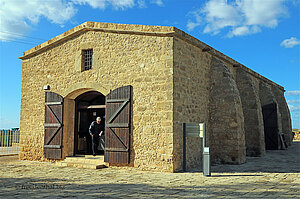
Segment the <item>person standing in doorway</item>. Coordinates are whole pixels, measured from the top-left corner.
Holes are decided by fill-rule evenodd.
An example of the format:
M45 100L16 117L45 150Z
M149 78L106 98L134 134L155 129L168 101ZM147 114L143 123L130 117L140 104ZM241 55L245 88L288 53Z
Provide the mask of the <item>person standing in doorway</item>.
M99 143L99 138L103 133L103 129L104 129L102 124L101 123L101 117L97 117L96 119L97 120L92 122L89 128L89 132L91 136L92 140L92 146L93 156L96 156L97 151Z

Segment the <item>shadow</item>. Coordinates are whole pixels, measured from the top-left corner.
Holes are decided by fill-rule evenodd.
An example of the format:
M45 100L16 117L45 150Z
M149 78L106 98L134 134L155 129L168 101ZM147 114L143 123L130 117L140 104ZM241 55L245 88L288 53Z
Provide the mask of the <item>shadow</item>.
M265 182L241 183L237 182L233 183L203 183L198 185L192 186L183 185L179 183L175 184L171 183L162 183L159 185L152 185L145 181L138 183L124 183L116 181L113 183L103 183L99 175L99 181L86 184L75 180L77 179L64 180L56 178L0 178L0 198L7 198L11 197L16 198L40 198L44 197L59 198L73 197L80 198L201 198L216 197L245 198L274 197L279 197L297 196L297 188L291 188L291 183L281 183L269 181ZM299 186L299 184L294 184L294 187Z
M250 175L237 175L239 174L235 175L234 174L230 175L215 175L213 174L209 177L244 177L248 176L246 177L253 176L262 176L264 175L260 175L252 174L254 175L248 174Z
M262 172L267 173L300 173L300 169L299 165L300 161L300 141L294 141L290 147L286 150L267 150L265 155L261 157L246 157L246 163L238 165L223 164L217 165L212 165L211 170L212 174L215 173L258 173ZM195 173L202 172L202 168L192 168L186 173Z
M67 198L71 197L78 198L217 198L287 198L298 198L300 184L297 177L299 172L299 151L297 152L300 142L298 142L287 150L283 151L268 151L266 157L250 157L247 163L240 165L220 165L212 166L212 177L204 177L201 171L196 171L188 173L170 173L150 172L135 170L131 168L125 169L111 168L99 170L93 170L64 167L58 167L50 163L41 162L21 161L11 157L11 161L5 161L0 163L0 198Z

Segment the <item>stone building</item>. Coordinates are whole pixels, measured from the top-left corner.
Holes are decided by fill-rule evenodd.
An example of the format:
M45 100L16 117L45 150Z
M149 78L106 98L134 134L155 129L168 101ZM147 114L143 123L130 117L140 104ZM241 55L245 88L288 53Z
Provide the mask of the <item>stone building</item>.
M247 156L261 156L265 154L266 149L279 149L291 144L292 140L290 113L284 97L284 88L182 31L173 27L86 22L23 53L22 62L21 133L21 143L20 159L35 160L59 159L87 152L84 147L89 143L86 134L90 122L98 115L105 119L105 143L104 156L106 162L112 164L137 167L145 169L173 172L183 170L183 123L206 123L207 141L211 151L212 163L240 164L245 162ZM202 137L186 137L186 164L187 168L200 166L202 157ZM285 138L285 144L281 141Z

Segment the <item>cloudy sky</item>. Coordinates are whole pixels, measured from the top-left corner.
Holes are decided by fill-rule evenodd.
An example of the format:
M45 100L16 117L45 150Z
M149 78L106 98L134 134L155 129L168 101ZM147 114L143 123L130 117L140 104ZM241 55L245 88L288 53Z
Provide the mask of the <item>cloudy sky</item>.
M293 128L300 128L300 82L299 78L300 58L299 52L300 40L300 0L294 0L159 0L0 0L0 129L6 128L19 127L21 86L21 62L18 58L23 52L64 32L86 21L152 25L175 26L229 56L262 75L283 86L286 90L286 96L292 116Z

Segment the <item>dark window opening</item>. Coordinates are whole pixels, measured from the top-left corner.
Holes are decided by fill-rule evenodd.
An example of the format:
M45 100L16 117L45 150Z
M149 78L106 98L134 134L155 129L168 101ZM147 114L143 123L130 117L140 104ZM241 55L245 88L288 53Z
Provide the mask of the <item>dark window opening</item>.
M83 70L88 70L92 68L92 63L93 53L93 49L89 49L87 50L83 50Z

